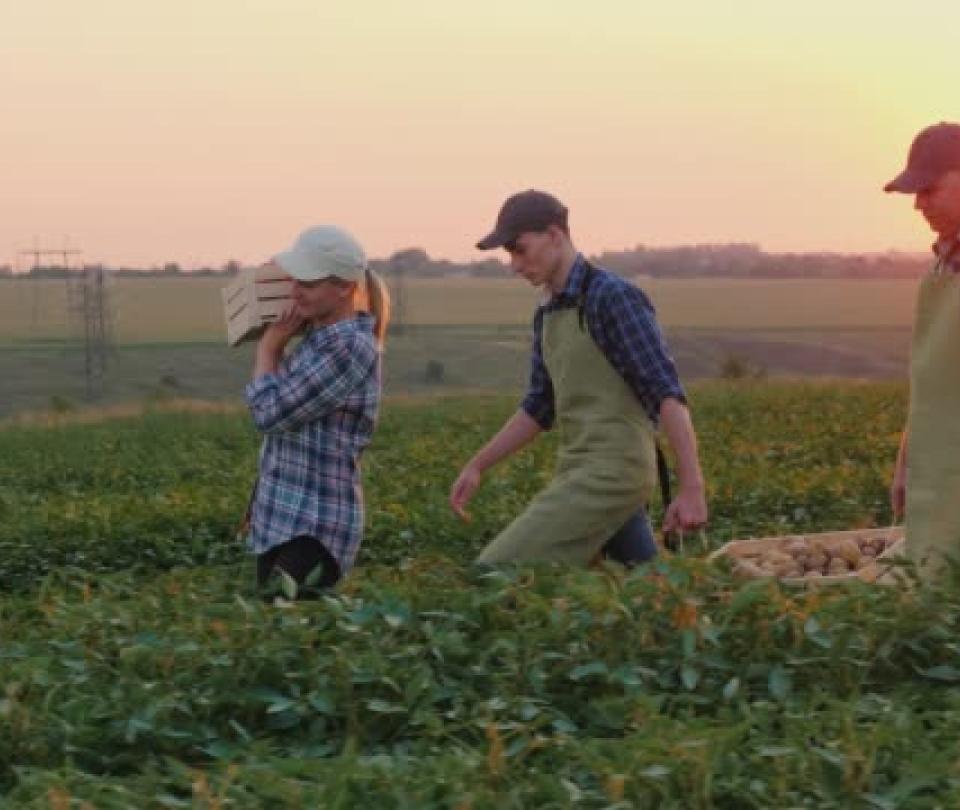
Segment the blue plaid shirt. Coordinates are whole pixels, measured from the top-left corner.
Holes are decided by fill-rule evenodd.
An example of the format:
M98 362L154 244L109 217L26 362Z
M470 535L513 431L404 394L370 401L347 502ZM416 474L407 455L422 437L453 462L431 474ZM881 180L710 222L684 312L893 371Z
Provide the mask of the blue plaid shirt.
M936 260L933 272L936 273L948 271L956 273L960 271L960 233L952 239L939 239L932 247Z
M632 390L655 425L659 423L659 410L664 399L673 398L686 403L685 394L678 377L674 361L669 354L661 331L656 321L654 307L643 291L619 276L597 267L586 293L584 305L585 326L603 354ZM544 313L576 306L587 275L587 262L579 254L563 291L538 308L534 316L531 376L527 392L521 407L545 430L552 428L556 417L553 385L543 360L541 344Z
M250 549L260 554L301 534L318 538L338 562L343 575L352 567L362 538L363 520L360 457L375 430L380 398L380 352L373 334L373 317L363 314L325 327L313 329L283 361L277 373L266 373L247 385L245 394L254 422L264 436L260 456L258 481L250 504Z

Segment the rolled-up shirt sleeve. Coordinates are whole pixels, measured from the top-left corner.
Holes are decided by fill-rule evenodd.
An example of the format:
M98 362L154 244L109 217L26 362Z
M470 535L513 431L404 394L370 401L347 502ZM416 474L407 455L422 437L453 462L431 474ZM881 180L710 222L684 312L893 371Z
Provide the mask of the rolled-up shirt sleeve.
M289 370L261 375L246 386L245 397L256 427L263 433L281 432L294 429L329 413L342 405L346 399L370 374L376 361L376 347L366 341L338 336L320 343Z
M664 337L656 319L654 307L643 291L630 283L606 287L598 304L599 323L607 356L638 398L653 421L657 423L662 402L670 397L686 403L686 394L680 382L675 363L668 351Z
M552 381L543 360L542 345L543 309L538 309L534 318L530 377L528 387L520 407L544 430L552 429L555 419L555 402Z

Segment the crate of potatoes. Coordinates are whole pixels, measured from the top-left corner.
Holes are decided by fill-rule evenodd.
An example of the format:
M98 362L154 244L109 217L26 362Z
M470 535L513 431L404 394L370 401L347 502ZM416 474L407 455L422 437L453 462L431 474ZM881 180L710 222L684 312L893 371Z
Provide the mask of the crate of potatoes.
M729 558L736 573L749 578L773 577L789 582L816 584L857 579L869 582L875 582L889 572L891 560L903 553L905 537L901 526L882 529L873 529L750 539L729 542L711 555L710 559Z
M266 324L276 319L291 303L290 279L280 270L271 264L260 267L242 269L235 280L221 291L229 345L233 346L258 337Z

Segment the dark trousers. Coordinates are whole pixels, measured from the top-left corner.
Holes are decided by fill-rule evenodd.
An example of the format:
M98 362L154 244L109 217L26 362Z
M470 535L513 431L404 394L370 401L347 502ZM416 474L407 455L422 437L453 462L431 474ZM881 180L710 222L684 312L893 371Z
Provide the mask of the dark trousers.
M322 565L322 573L314 580L313 589L322 590L332 587L341 577L339 565L323 544L314 537L306 536L298 536L285 543L276 546L257 556L257 583L260 588L265 587L276 569L283 569L300 587L318 567Z
M650 523L645 510L641 508L615 533L603 548L603 556L629 567L646 562L656 556L657 548Z

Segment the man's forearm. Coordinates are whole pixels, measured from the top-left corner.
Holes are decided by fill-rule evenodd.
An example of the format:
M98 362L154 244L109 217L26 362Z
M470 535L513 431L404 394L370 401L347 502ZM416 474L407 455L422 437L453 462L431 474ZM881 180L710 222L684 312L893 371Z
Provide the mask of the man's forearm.
M539 424L521 408L507 421L501 429L474 457L470 463L482 473L527 445L543 431Z
M661 425L677 459L677 472L680 488L702 490L705 486L699 461L696 434L687 407L677 399L667 398L662 402L660 412Z

